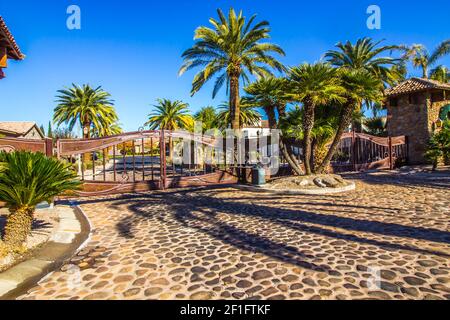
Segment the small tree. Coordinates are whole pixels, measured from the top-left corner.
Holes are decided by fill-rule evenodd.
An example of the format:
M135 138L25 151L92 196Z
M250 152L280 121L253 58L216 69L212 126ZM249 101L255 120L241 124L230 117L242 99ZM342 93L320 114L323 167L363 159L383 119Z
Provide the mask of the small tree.
M65 164L53 158L48 158L43 154L20 151L11 153L0 152L0 163L4 163L3 168L0 172L0 200L6 203L9 208L10 213L7 219L5 228L4 241L7 246L14 249L19 247L26 241L27 237L31 231L34 213L36 207L39 203L46 202L50 203L54 197L66 191L78 189L80 182L77 178L76 174L70 169L70 164Z
M440 131L433 135L428 144L428 149L425 154L425 157L431 161L433 165L433 170L436 170L440 161L443 160L446 164L450 158L450 120L447 120L443 125L442 129Z

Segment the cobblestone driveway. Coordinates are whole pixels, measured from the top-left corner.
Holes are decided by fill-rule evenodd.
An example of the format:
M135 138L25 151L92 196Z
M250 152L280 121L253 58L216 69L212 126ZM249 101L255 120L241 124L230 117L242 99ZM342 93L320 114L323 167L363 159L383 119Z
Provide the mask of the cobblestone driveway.
M158 192L121 198L83 201L82 207L93 224L94 232L90 243L71 263L51 275L21 298L34 299L297 299L450 299L450 175L444 174L440 177L428 175L408 177L384 174L371 177L356 175L358 191L342 195L324 196L277 196L226 189L187 191ZM78 265L81 269L80 273L71 265Z

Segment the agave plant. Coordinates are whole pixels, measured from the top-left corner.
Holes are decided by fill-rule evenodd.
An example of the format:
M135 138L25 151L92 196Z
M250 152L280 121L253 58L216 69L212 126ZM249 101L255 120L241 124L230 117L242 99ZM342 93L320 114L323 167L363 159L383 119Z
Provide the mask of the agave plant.
M35 153L19 151L11 153L0 152L0 163L5 163L3 170L0 174L0 200L6 203L10 211L7 220L5 228L4 239L5 244L12 248L18 248L26 241L27 237L31 231L34 213L36 207L39 203L46 202L50 203L55 197L67 191L79 189L80 183L75 173L70 168L70 164L65 164L53 158L48 158L44 155L40 153Z

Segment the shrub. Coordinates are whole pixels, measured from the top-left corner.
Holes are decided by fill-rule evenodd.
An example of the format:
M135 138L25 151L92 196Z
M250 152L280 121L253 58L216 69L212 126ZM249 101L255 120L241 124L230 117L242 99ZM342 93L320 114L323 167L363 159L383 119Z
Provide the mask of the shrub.
M431 161L433 165L433 169L436 169L440 161L443 161L447 163L450 158L450 120L447 120L443 125L440 131L439 131L433 135L429 142L427 151L424 156Z
M78 189L80 182L74 172L70 170L70 166L58 160L52 158L48 158L43 154L20 151L18 152L8 153L0 152L0 163L5 163L6 166L0 174L0 200L6 203L9 209L10 213L7 218L4 236L4 241L6 245L12 248L18 248L25 242L28 235L30 233L35 209L38 204L42 202L51 202L53 198L66 191Z

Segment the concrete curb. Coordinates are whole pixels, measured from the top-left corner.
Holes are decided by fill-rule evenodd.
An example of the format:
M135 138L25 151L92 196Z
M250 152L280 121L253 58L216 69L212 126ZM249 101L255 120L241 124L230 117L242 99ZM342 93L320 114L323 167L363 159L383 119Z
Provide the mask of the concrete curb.
M57 208L60 221L58 228L51 236L49 240L44 246L33 253L33 257L1 273L0 274L0 300L12 300L23 294L42 280L59 268L69 259L85 245L90 237L91 226L87 216L83 213L81 209L75 206L62 206Z
M341 193L355 190L357 185L353 182L349 182L351 183L347 186L339 188L327 188L308 190L274 190L263 186L243 185L233 185L232 187L237 189L249 191L269 193L279 195L287 195L285 194L294 195L328 195Z

